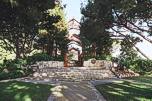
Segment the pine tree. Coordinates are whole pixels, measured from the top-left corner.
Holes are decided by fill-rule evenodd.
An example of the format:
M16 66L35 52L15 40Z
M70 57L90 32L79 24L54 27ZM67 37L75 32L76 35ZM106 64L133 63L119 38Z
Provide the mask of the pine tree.
M128 39L128 35L129 35L129 39L133 44L135 40L132 39L134 39L138 40L138 42L145 40L149 42L150 43L152 43L152 40L148 37L151 36L152 30L152 26L151 22L152 16L152 1L150 0L88 0L88 4L83 8L82 9L82 13L84 16L82 19L82 35L86 37L89 41L93 39L94 37L98 37L101 35L105 36L109 36L113 38L121 40L123 39L124 40ZM140 52L143 56L147 58L147 57L142 51L141 52L137 46L136 48L136 43L135 45L134 43L132 48L136 49L136 51ZM103 35L104 32L108 32L107 33ZM100 34L98 33L101 32Z
M42 32L40 33L38 37L40 38L37 41L38 46L40 45L39 49L40 48L42 49L43 46L43 51L47 52L48 55L56 57L58 56L57 53L59 51L61 51L61 55L63 56L65 51L66 51L67 47L67 41L66 37L67 31L67 24L65 18L64 9L61 4L61 2L58 2L58 5L57 3L54 9L47 10L49 11L47 12L43 15L43 18L41 22L40 28Z

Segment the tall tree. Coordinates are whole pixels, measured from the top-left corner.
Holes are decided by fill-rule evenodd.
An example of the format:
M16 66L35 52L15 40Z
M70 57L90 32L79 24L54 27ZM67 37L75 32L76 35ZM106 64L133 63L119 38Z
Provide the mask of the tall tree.
M65 18L64 9L62 6L61 2L58 2L58 4L56 4L55 8L47 11L48 12L44 13L43 18L41 22L40 27L41 31L38 37L40 38L37 40L37 44L42 45L38 48L42 48L43 46L44 51L45 51L51 56L55 56L55 57L57 56L57 52L61 50L62 56L64 52L67 48L67 41L65 37L67 33L67 26ZM43 44L44 43L46 44Z
M1 8L0 17L0 39L1 39L3 44L5 44L4 47L7 50L12 51L16 54L16 58L20 58L25 56L26 54L31 52L32 50L33 45L33 41L35 37L38 32L38 24L41 18L43 13L47 11L46 10L54 8L55 4L55 0L36 0L38 1L32 0L1 0L0 3L0 10Z
M84 40L83 44L85 48L84 49L84 50L88 48L90 50L88 54L92 53L91 55L95 57L98 56L110 55L111 50L112 46L112 41L113 41L110 36L109 31L106 29L109 29L109 26L105 26L105 25L102 21L104 19L105 20L110 21L111 17L112 16L107 16L108 14L103 12L102 14L101 14L103 19L98 18L100 17L99 16L98 11L100 9L97 9L95 4L90 0L86 6L87 7L85 7L81 9L83 16L81 20L81 29L80 34L81 38L84 38L81 40ZM88 44L87 45L84 39L86 39ZM105 8L107 8L106 6Z
M86 7L83 9L81 10L83 11L86 18L86 19L91 18L95 19L96 20L102 24L99 25L104 25L103 29L107 28L108 32L109 31L113 33L110 33L110 36L118 38L121 37L121 39L128 39L127 35L131 35L130 39L134 44L134 40L131 39L135 38L141 40L145 40L151 43L152 43L152 40L148 37L151 36L152 30L152 1L150 0L87 0L89 1ZM138 47L137 48L135 43L133 47L134 48L136 48L142 55L146 57L145 54L140 51ZM89 6L93 7L90 10ZM126 45L127 47L127 44Z

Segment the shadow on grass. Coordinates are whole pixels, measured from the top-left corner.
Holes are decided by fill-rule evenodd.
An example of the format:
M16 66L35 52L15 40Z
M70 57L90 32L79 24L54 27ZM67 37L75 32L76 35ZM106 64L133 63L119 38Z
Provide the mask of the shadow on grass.
M110 84L98 85L97 88L105 98L106 99L108 100L106 101L147 101L152 100L152 84L150 87L150 85L148 86L143 84L130 82L126 81L122 82L124 83L114 83Z
M12 81L10 82L1 82L0 85L0 101L47 101L47 99L51 93L51 90L52 86L50 85L35 84L22 82Z
M142 76L138 77L133 77L129 79L134 80L135 80L139 82L150 83L152 84L152 77L144 76L140 77Z

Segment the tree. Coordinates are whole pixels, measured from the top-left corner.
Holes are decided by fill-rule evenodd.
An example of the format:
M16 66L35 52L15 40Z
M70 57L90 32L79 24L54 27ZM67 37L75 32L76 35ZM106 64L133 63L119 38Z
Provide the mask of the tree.
M52 56L57 57L57 52L60 51L61 51L62 57L67 48L67 41L65 37L66 37L67 31L67 27L64 13L63 9L64 9L61 4L61 2L58 2L58 4L56 4L55 8L50 10L47 11L49 12L44 13L43 18L41 21L40 27L41 31L38 37L40 38L37 41L38 47L39 45L41 46L36 48L40 48L42 49L43 47L43 51L46 51L48 55Z
M152 1L150 0L88 0L88 3L86 7L82 9L82 13L84 14L86 20L92 18L90 19L98 20L96 21L101 23L99 24L105 26L100 29L107 29L109 32L111 37L114 37L120 39L127 39L131 40L132 44L135 41L131 39L136 38L140 40L145 40L151 43L152 43L152 40L147 36L151 36L152 28ZM136 43L135 45L134 43L132 48L134 48L144 56L147 58L143 52L138 49L140 48L136 47ZM129 44L126 44L126 48L127 46ZM128 35L131 35L129 38Z
M11 51L12 51L16 54L16 58L18 58L25 57L28 52L29 54L32 50L33 48L33 44L36 34L37 36L38 30L38 25L42 16L43 13L50 9L54 8L55 4L55 0L36 0L38 1L32 0L1 0L0 3L0 9L2 10L0 13L0 39L1 39L5 49Z
M87 54L89 55L91 51L91 56L94 57L99 57L107 55L110 55L111 53L111 51L113 40L111 39L109 31L106 29L109 29L109 26L105 26L105 25L102 21L97 14L99 9L96 9L96 5L90 0L86 6L87 7L85 7L81 9L83 16L81 20L81 28L80 35L82 39L83 40L85 40L82 42L84 47L83 50L89 49L87 50L88 52ZM105 13L102 13L102 17L104 20L111 21L107 19L109 18L107 17L109 17L110 20L112 18L108 16L107 15L109 14Z

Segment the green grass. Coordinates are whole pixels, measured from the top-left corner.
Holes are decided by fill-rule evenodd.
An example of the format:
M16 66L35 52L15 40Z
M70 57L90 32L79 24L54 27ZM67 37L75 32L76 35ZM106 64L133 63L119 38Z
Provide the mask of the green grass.
M116 83L100 85L96 86L96 87L99 91L104 96L107 101L152 101L152 77L135 77L131 79L128 79L132 81L130 81L126 80L121 83Z
M9 82L0 82L0 101L47 101L47 99L51 93L51 89L52 87L51 85L35 84L31 83L19 82L15 81L11 81Z
M145 76L147 76L152 77L152 71L148 71L150 72L146 72Z

